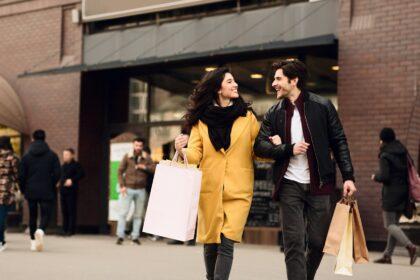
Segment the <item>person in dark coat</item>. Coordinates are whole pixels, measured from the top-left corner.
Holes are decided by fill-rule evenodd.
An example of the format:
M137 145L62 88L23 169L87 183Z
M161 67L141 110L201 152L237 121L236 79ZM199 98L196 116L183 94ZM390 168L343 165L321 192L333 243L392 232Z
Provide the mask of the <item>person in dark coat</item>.
M72 148L68 148L63 151L63 159L64 163L61 168L60 193L60 197L63 222L63 229L62 234L65 236L70 236L75 234L76 225L77 207L77 198L79 185L79 181L84 177L84 172L82 167L79 162L75 161L75 152Z
M56 186L60 178L60 163L57 154L51 150L45 141L46 135L45 131L41 130L36 130L32 136L32 142L27 153L23 157L19 166L19 180L21 191L28 202L29 210L29 222L31 242L31 251L43 251L43 242L45 231L48 225L50 217L56 196ZM41 218L39 228L37 227L38 207L40 207L41 213Z
M375 260L375 263L390 264L392 263L391 257L395 247L398 242L405 246L409 253L411 266L415 263L417 256L416 251L416 247L408 238L399 226L399 220L408 202L409 194L408 179L407 150L401 142L397 140L393 129L389 128L383 128L380 133L380 137L379 170L376 174L372 175L372 180L383 184L382 193L382 203L384 226L388 233L387 245L382 258Z

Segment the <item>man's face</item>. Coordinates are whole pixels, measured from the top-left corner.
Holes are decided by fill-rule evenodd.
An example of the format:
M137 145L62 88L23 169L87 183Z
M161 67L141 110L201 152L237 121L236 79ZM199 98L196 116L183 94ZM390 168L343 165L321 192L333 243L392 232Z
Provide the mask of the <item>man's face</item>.
M63 154L63 158L64 162L69 163L67 162L71 162L74 158L74 155L70 152L68 151L64 151Z
M134 153L139 155L140 154L141 154L143 148L143 144L142 142L134 141L133 144Z
M288 80L290 79L284 75L282 69L278 69L275 73L274 80L272 84L272 87L276 90L277 98L277 99L286 98L290 95L291 91L295 88L297 83L297 79Z

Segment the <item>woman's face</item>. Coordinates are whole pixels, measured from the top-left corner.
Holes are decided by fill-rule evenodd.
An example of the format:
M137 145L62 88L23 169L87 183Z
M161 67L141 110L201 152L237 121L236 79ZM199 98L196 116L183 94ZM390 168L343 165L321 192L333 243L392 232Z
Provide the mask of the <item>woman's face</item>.
M238 89L238 85L235 81L234 78L231 73L226 73L222 82L221 87L218 93L222 98L229 99L234 99L239 97Z

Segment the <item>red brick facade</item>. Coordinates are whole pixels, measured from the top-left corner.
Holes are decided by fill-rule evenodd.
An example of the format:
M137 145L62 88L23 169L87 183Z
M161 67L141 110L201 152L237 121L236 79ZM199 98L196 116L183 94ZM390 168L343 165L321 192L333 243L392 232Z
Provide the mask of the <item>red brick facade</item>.
M17 77L25 71L34 71L59 66L63 64L79 63L81 58L82 34L82 25L72 23L68 12L80 4L78 0L40 0L36 1L8 1L0 4L0 73L11 85L20 97L28 121L29 132L39 128L46 130L48 144L61 156L61 152L64 148L73 147L78 150L80 97L80 73L61 75L51 75L28 77ZM29 141L29 137L25 136L26 148Z
M420 98L418 90L420 81L420 2L416 0L397 0L393 1L373 0L343 0L340 7L339 24L339 60L338 95L339 111L348 137L356 173L357 185L359 189L358 198L366 230L368 240L384 240L385 234L382 224L382 218L380 205L381 189L379 184L373 183L370 179L371 175L378 167L377 159L379 142L378 135L381 128L385 126L392 127L396 130L397 136L401 141L407 145L413 157L417 159L419 151L420 127Z

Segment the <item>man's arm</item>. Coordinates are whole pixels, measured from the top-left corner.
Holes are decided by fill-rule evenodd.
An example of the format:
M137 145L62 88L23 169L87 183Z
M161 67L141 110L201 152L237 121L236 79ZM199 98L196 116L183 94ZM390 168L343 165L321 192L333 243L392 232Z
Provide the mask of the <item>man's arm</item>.
M125 180L124 175L126 171L127 167L127 163L128 157L129 156L125 155L119 166L118 171L118 180L120 187L124 187L125 185Z
M262 123L258 134L255 140L254 147L254 154L259 157L272 159L277 160L285 159L293 156L293 145L289 144L285 144L275 145L270 141L270 137L276 135L277 133L273 131L272 119L275 113L275 109L277 106L270 109L266 114Z
M330 144L334 154L334 157L337 163L341 173L344 181L350 180L354 182L354 170L352 165L351 158L346 137L341 123L336 110L333 104L329 100L327 105L328 117L328 136Z

